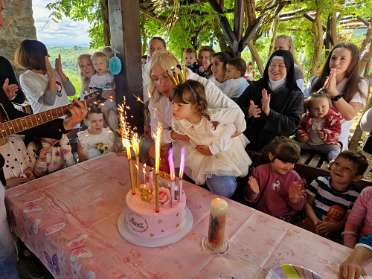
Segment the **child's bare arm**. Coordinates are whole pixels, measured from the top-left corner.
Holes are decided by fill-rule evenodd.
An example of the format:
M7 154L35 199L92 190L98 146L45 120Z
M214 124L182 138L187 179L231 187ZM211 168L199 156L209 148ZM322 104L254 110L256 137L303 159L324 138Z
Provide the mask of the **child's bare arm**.
M79 158L79 160L80 162L88 160L88 157L85 152L80 143L77 143L77 151Z
M312 221L314 225L316 225L321 221L316 215L314 210L312 206L314 202L315 198L314 196L308 195L306 204L305 205L305 211L308 218Z

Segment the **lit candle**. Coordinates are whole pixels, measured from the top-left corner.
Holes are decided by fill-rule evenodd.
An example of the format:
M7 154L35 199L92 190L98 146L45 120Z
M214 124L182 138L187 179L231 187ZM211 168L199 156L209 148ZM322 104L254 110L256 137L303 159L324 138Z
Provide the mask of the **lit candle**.
M147 176L146 167L146 163L144 163L142 168L143 178L143 184L147 184Z
M176 188L175 179L175 170L173 156L173 148L171 147L168 152L168 160L170 172L171 184L171 188L170 192L171 198L171 207L173 207L173 201L176 199L175 194L175 186Z
M184 171L185 163L185 158L186 152L185 147L181 147L180 156L180 160L179 177L179 197L181 197L183 189L183 184L182 180Z
M154 184L155 204L155 212L159 212L160 208L159 191L158 177L160 168L160 152L161 142L162 132L163 128L159 125L157 129L155 141L155 167Z
M125 146L129 169L130 178L132 194L135 195L135 188L136 184L134 174L132 158L131 153L131 147L128 139L123 139L123 145Z
M135 154L136 164L136 187L139 187L140 181L140 172L139 174L140 163L139 152L140 154L139 143L139 138L137 133L134 133L133 137L132 138L132 146Z
M225 232L226 216L228 208L228 205L226 201L220 198L216 198L211 201L210 208L210 217L208 235L208 242L207 247L214 251L220 251L224 248L225 240L224 236Z

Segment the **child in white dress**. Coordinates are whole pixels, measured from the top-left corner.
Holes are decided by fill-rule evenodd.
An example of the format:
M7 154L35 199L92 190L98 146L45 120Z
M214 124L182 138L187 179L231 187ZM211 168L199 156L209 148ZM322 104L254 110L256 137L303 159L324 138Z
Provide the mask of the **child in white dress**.
M71 166L75 163L73 157L70 144L68 138L64 134L60 140L49 138L43 138L39 141L31 142L27 147L28 152L31 157L35 157L36 159L33 169L35 176L39 177L67 167Z
M88 113L86 120L87 130L79 132L78 135L78 144L77 148L80 162L82 161L94 158L106 153L112 151L114 142L114 135L112 131L108 128L104 128L104 123L103 114L100 109L96 108L92 108Z
M204 87L201 83L192 80L188 80L176 88L172 97L172 108L173 112L172 133L171 137L177 139L186 147L187 153L186 157L185 172L198 184L202 184L206 183L208 187L213 193L228 197L232 196L237 186L236 177L247 175L251 161L245 150L245 147L248 141L244 135L237 131L232 118L230 124L223 124L218 122L224 116L224 109L207 109L207 102Z

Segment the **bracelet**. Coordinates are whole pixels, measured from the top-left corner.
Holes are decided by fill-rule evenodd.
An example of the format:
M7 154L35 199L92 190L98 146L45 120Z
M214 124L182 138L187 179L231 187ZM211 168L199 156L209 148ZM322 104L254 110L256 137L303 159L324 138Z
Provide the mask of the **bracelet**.
M341 95L336 95L338 96L331 97L331 101L333 102L337 102L337 101L344 96Z
M342 235L359 235L355 232L351 231L345 231L340 234Z

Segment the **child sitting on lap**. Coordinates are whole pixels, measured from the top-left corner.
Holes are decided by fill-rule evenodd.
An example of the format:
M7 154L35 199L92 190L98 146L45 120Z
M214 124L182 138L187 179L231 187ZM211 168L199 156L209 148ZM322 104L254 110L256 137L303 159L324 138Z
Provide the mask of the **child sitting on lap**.
M83 161L94 158L108 152L112 151L113 146L114 142L114 136L113 132L109 129L104 127L104 121L102 111L98 108L93 108L87 113L86 124L88 127L88 129L84 131L78 132L78 144L77 148L80 161Z
M176 88L172 97L172 105L173 117L171 138L180 142L186 147L187 153L185 167L185 172L199 185L206 183L211 192L222 196L231 197L234 193L237 186L236 177L245 176L248 172L251 161L245 150L247 140L244 135L237 133L234 123L236 119L230 119L232 124L227 124L226 119L228 109L219 108L221 109L208 110L205 90L203 85L197 81L191 80L187 80ZM225 117L225 124L217 123Z
M275 217L288 221L290 221L294 215L302 210L306 202L306 195L302 179L294 169L294 165L300 157L300 147L293 141L284 137L277 137L267 146L270 163L264 164L257 167L252 171L252 174L249 178L246 199L248 202L257 204L257 209Z
M347 220L343 234L344 244L352 249L354 247L360 237L368 237L372 238L372 186L364 188L363 190L353 206L350 214L347 219Z
M341 151L341 147L338 141L341 130L341 124L342 116L331 107L331 103L326 94L322 94L314 93L310 98L308 102L308 111L305 115L297 132L297 137L301 144L301 148L305 150L313 150L326 154L329 161L334 160Z
M368 162L366 158L362 153L349 151L342 151L337 157L330 167L330 176L326 177L321 176L312 181L307 189L308 195L308 200L305 208L307 217L310 222L310 230L315 232L321 235L326 236L331 234L335 236L342 230L345 224L347 213L352 207L359 194L353 184L361 179L368 166Z
M32 142L26 147L30 155L36 158L36 161L34 165L33 170L35 176L39 177L67 167L71 166L75 163L72 155L71 148L69 141L66 135L63 135L61 140L54 139L50 138L43 138L38 142Z
M244 91L249 85L249 83L244 77L246 70L246 64L244 60L242 58L236 57L237 58L230 59L226 64L226 73L225 75L226 79L225 84L226 82L226 86L223 92L231 98L238 98Z

